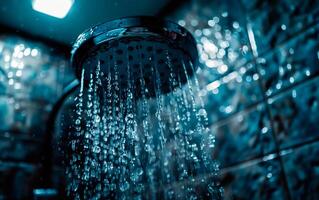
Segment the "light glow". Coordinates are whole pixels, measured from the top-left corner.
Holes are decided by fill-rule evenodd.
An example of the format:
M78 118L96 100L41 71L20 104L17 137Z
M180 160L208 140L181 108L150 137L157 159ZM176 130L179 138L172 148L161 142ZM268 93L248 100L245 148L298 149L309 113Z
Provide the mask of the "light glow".
M218 81L215 81L207 85L206 88L209 92L210 91L217 89L221 84L220 81L216 80Z
M74 0L33 0L32 4L32 8L37 11L54 17L62 19L63 18L66 16L74 2Z

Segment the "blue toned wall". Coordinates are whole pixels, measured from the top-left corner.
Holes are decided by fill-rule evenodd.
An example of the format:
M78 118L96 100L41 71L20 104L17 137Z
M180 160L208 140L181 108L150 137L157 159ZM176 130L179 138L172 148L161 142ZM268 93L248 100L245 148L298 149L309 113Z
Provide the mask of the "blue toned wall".
M225 199L319 199L319 32L319 3L315 0L192 0L179 8L175 7L171 18L191 31L197 40L200 54L200 69L198 73L201 89L198 95L203 98L208 112L211 134L216 135L216 147L213 156L220 161L220 181L224 188ZM47 118L53 104L61 94L65 85L73 79L71 70L67 65L68 58L51 51L54 47L14 36L0 35L0 199L31 199L33 189L37 187L36 183L40 177L39 173ZM60 190L64 190L63 180L64 170L55 166L56 173L53 177Z
M209 116L211 132L216 135L216 149L214 154L219 160L221 168L220 180L225 190L225 199L319 199L319 160L318 156L319 148L319 10L319 4L310 0L281 1L243 0L239 1L231 0L224 1L218 0L197 0L186 4L176 12L170 15L172 19L188 29L193 33L198 42L201 69L198 73L201 89L200 95L204 99Z
M74 78L68 63L67 56L63 54L55 47L50 47L41 43L17 36L2 34L0 36L0 199L32 199L33 189L43 186L38 184L42 181L43 175L41 172L46 141L48 117L53 105L61 95L65 86Z

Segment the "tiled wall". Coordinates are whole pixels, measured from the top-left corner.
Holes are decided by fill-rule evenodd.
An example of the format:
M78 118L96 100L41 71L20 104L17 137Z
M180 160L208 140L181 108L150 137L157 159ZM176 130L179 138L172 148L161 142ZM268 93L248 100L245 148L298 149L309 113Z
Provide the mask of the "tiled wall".
M43 186L38 184L41 178L40 171L45 144L44 139L46 134L47 118L51 110L52 106L62 93L64 86L74 78L70 70L66 56L60 53L55 49L39 43L11 35L0 35L0 199L32 199L33 189Z
M201 68L198 72L201 88L200 96L204 99L209 116L211 133L216 135L216 148L214 154L221 164L220 179L225 191L225 199L319 199L319 54L319 3L315 0L193 0L182 7L171 17L191 31L197 40L200 56ZM32 192L33 185L37 176L40 147L39 138L27 134L35 133L41 129L52 100L60 94L63 87L56 84L69 79L57 75L66 74L60 71L69 68L58 67L64 65L62 59L51 55L47 47L16 37L1 37L0 42L0 191L0 199L27 199ZM19 61L28 59L32 63L20 70L20 65L12 61L15 47L20 48L15 55ZM43 55L33 52L33 55L41 57L32 61L32 49L36 49ZM33 86L27 87L31 80L37 80ZM9 82L8 77L15 80ZM5 56L5 50L10 57ZM37 98L29 101L30 97Z
M319 58L319 3L314 0L281 0L275 1L253 0L193 0L185 5L170 17L191 31L197 40L200 54L201 69L198 74L202 88L200 94L205 101L211 126L211 133L216 135L216 148L214 155L219 160L221 167L221 182L225 190L225 199L319 199Z

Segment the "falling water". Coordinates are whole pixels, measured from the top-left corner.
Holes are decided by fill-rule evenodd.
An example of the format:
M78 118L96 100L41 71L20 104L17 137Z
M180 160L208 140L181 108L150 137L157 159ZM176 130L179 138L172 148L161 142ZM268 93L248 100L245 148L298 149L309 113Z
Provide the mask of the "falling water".
M207 114L200 99L197 105L199 87L197 78L189 78L185 66L192 63L183 63L182 73L174 73L170 53L166 51L166 62L168 68L170 93L165 95L161 93L162 82L156 65L157 61L154 51L149 60L152 64L151 69L155 89L155 98L149 98L149 89L144 79L142 63L139 66L138 71L140 75L138 83L132 79L132 66L128 60L127 65L127 82L124 88L121 84L119 67L116 62L109 60L107 64L109 68L107 73L101 71L100 61L95 64L94 70L90 72L90 82L84 87L84 67L82 73L81 89L76 99L76 117L74 123L75 133L70 133L69 147L71 152L68 157L67 174L68 182L67 193L73 199L221 199L222 191L217 180L218 165L212 156L215 139L213 134L209 132ZM185 85L181 84L183 77L187 79ZM137 83L140 87L140 91L135 87ZM106 80L103 86L102 79ZM136 95L137 91L141 95Z

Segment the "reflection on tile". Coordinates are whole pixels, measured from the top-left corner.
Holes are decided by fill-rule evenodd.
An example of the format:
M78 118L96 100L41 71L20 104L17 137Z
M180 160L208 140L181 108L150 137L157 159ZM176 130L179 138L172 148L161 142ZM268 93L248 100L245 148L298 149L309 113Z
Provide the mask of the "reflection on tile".
M281 149L289 146L311 140L315 138L319 138L318 132L319 128L318 124L319 120L319 78L316 78L297 87L273 99L269 100L271 112L272 117L274 121L275 134L276 134L280 144Z
M53 103L55 103L62 93L64 87L70 80L74 79L74 75L70 70L65 56L53 50L55 47L49 47L43 44L21 38L16 36L4 35L0 35L0 123L0 134L6 131L13 132L19 132L22 134L26 134L40 140L43 137L45 128L47 123L46 119Z
M258 81L259 77L254 68L252 64L248 64L247 66L241 67L236 71L232 72L220 79L210 83L203 89L199 95L203 98L208 114L210 124L220 120L232 114L242 110L248 107L256 102L261 100L262 96Z
M233 168L222 170L220 175L221 183L225 191L224 195L226 200L235 199L243 199L247 200L254 199L262 200L277 199L286 199L286 192L284 188L284 181L282 175L282 170L279 162L277 159L273 159L273 155L271 155L262 160L252 161Z
M253 30L259 53L263 53L272 48L294 36L299 32L304 30L313 24L317 23L319 19L319 6L316 1L310 0L293 0L295 1L287 0L273 1L253 0L255 1L242 0L244 5L248 8L248 12L249 20L252 25Z
M244 12L238 6L238 1L229 0L228 2L219 0L207 2L208 1L193 1L186 10L184 14L178 17L178 23L188 29L194 36L198 43L199 57L201 68L204 69L202 73L203 78L208 82L214 81L223 75L233 71L235 67L241 65L251 59L252 55L246 31ZM236 10L227 8L230 4L233 6L237 6Z
M225 167L250 159L260 156L264 155L267 153L273 152L275 148L272 133L270 126L270 120L265 109L265 104L261 104L247 111L240 112L228 120L224 122L218 124L211 127L211 132L216 135L216 146L214 154L214 157L221 163L221 167Z
M293 198L294 199L319 199L319 156L318 158L319 152L319 144L317 141L316 143L310 144L294 150L290 154L283 156L284 165L287 176L288 185Z
M264 87L268 96L277 93L283 89L293 85L308 78L319 74L319 26L310 30L305 34L301 35L300 37L296 38L285 45L277 49L272 53L268 55L264 58L257 59L259 72L261 75L261 79ZM302 48L299 46L302 45Z
M0 55L0 92L1 90L1 86L5 86L5 95L9 95L15 98L20 98L32 100L35 99L45 101L51 103L55 102L61 94L64 84L72 79L73 73L68 72L68 66L67 59L61 54L53 53L49 47L42 44L26 40L18 37L10 36L1 36L0 41L2 44Z

